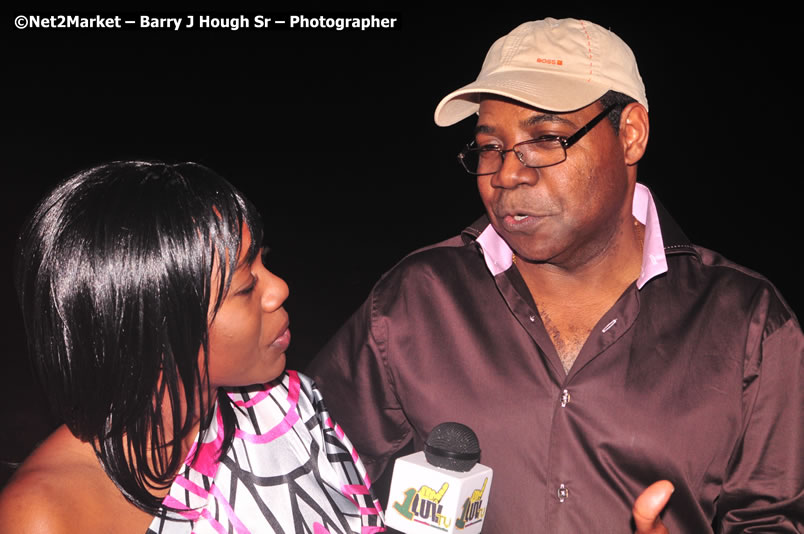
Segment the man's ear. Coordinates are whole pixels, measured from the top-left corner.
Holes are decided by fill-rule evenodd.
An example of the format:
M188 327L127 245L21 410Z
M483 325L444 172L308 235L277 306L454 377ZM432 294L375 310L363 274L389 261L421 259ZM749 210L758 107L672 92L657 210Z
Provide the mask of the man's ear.
M622 145L626 165L635 165L642 157L645 153L649 135L649 120L647 110L640 104L635 102L626 106L621 113L619 135Z

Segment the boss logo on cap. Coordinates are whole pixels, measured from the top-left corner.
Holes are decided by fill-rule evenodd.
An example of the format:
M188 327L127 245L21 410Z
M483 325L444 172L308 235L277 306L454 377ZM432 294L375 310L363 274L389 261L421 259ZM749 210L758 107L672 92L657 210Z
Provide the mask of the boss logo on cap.
M537 63L541 63L559 65L563 65L563 60L557 59L540 58L542 57L536 59Z

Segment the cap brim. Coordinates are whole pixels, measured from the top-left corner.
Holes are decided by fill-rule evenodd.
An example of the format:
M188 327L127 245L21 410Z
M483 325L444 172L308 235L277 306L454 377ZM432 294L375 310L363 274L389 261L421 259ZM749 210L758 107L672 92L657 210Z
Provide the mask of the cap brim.
M580 109L596 101L608 91L608 87L581 79L568 79L567 74L557 75L545 72L535 73L531 71L511 71L499 72L486 76L451 93L442 99L436 108L434 116L436 124L440 126L452 125L477 112L482 94L491 94L506 97L540 109L561 112L567 112Z

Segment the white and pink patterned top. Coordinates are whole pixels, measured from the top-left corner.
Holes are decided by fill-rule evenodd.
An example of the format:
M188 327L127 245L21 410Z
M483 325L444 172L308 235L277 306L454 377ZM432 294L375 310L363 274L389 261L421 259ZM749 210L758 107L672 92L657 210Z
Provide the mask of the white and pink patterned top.
M294 371L287 371L282 377L260 389L240 389L230 394L235 409L238 425L232 447L221 461L217 462L217 451L222 439L217 430L222 425L220 411L216 409L216 418L208 432L196 463L188 465L195 453L194 447L182 472L176 479L163 504L182 513L163 511L154 518L147 534L261 533L368 534L384 531L380 506L370 493L370 482L353 446L340 428L330 419L318 390L309 378Z

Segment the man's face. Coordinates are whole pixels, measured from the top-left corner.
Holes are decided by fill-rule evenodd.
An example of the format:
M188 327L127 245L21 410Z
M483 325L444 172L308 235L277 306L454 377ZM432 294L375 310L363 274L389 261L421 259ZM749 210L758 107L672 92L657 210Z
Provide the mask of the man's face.
M631 202L633 186L629 179L622 146L607 118L598 124L567 151L567 160L554 166L535 169L524 167L513 153L507 154L502 167L496 174L477 177L479 192L493 226L520 258L535 262L544 262L571 268L582 266L599 258L613 247L625 224L631 224ZM596 103L572 113L549 113L505 99L488 98L481 101L476 132L477 146L497 145L507 150L519 142L548 135L569 137L603 109Z

